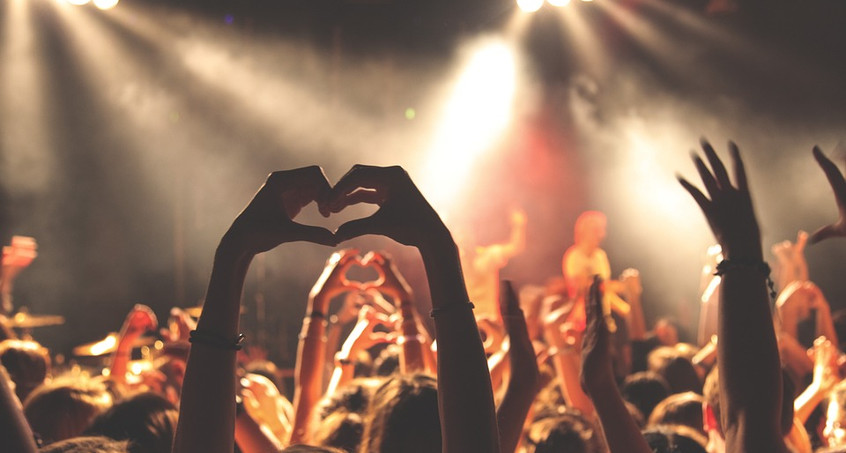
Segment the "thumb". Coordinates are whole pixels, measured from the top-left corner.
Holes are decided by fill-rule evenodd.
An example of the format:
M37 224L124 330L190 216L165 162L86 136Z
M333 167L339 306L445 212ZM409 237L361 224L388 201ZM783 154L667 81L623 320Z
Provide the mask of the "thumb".
M305 225L296 222L292 222L290 226L290 235L293 241L305 241L328 246L335 246L338 242L334 234L330 231L324 228L315 226Z
M338 243L340 243L361 236L369 234L379 234L377 222L374 215L372 216L350 221L343 224L337 229L334 236Z
M829 238L834 237L839 235L835 224L831 224L823 227L819 229L811 235L808 241L811 244L815 244Z

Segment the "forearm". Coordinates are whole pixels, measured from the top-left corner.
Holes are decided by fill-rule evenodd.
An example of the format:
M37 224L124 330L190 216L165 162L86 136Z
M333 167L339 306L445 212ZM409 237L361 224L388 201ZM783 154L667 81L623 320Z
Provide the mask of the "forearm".
M401 346L400 365L400 369L403 374L409 374L425 370L425 363L424 356L425 338L418 330L416 314L410 301L401 301L401 313L402 317L401 326L401 335L396 342Z
M550 324L545 327L545 336L547 343L551 345L554 351L551 356L556 372L559 385L568 404L578 409L588 417L593 417L595 410L592 403L581 387L579 378L580 358L577 351L581 349L579 345L571 346L566 344L563 337L558 330L558 325Z
M646 442L636 424L629 413L609 371L609 376L605 379L598 379L588 383L591 395L595 395L592 399L598 417L603 427L607 444L611 453L649 453L653 451Z
M779 426L779 415L781 411L782 385L778 351L770 313L767 290L764 277L759 270L749 267L739 266L726 272L721 285L722 297L719 324L718 362L721 368L720 377L722 420L728 447L738 451L754 445L756 449L771 446L776 451L783 451Z
M0 370L0 428L0 444L5 450L23 453L35 453L38 449L35 443L32 432L24 416L20 403L12 390L7 380L7 376L4 370Z
M296 443L305 441L310 432L310 427L313 409L321 397L322 392L323 360L326 354L326 347L325 336L326 324L323 318L323 309L328 304L312 300L308 303L310 312L304 319L299 345L295 376L294 406L295 412L291 442Z
M194 452L231 453L234 443L235 396L236 388L236 351L194 342L192 346L187 365L181 398L180 415L174 445L174 453ZM222 338L236 338L238 331L240 301L244 280L252 255L226 249L223 241L217 250L204 307L197 329L208 334L213 334Z
M235 440L239 448L242 453L277 453L283 448L271 433L262 429L261 425L244 411L236 416L235 423Z
M435 318L435 330L438 343L438 392L444 453L466 452L486 452L497 453L499 449L495 412L489 374L483 347L472 311L467 305L468 298L462 275L457 249L447 231L440 243L420 248L429 281L433 309L441 311Z
M519 444L526 418L538 391L539 372L533 346L530 340L523 315L504 314L503 318L505 322L510 324L510 347L507 361L509 366L510 376L505 394L497 411L497 420L500 433L500 443L502 452L514 452Z

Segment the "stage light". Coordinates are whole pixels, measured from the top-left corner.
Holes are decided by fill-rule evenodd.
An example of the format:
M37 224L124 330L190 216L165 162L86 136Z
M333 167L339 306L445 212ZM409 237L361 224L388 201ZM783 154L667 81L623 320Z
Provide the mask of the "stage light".
M517 4L520 9L525 12L536 12L542 7L544 0L517 0Z
M98 8L102 10L107 10L115 7L119 2L119 0L93 0L94 5Z
M547 0L550 5L557 7L562 7L567 5L572 1L570 0Z

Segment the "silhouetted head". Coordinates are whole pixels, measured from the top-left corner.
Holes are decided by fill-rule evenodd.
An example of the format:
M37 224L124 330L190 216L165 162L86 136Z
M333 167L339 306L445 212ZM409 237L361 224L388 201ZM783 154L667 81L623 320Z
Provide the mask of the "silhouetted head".
M79 436L97 416L109 408L112 403L112 396L107 390L105 385L91 379L79 377L61 378L37 388L32 392L24 403L24 413L33 431L40 436L46 443L50 443Z
M703 411L704 397L692 392L686 392L672 395L663 400L654 408L649 420L649 426L668 425L680 425L687 426L705 435L703 420Z
M526 453L557 453L561 452L576 453L599 453L603 451L599 433L590 422L577 411L569 410L556 416L544 418L532 424L526 435Z
M39 450L39 453L130 453L127 449L127 443L124 441L119 441L105 437L77 437L54 443Z
M95 419L90 428L86 430L86 434L107 436L113 439L129 441L129 451L133 453L170 453L173 441L178 415L176 407L163 397L154 393L141 393L116 404Z
M429 376L419 374L408 376L396 375L390 378L374 392L365 422L365 428L361 451L368 453L389 453L393 452L416 453L439 453L441 449L441 437L436 380Z
M655 406L670 394L670 389L668 384L664 378L656 373L647 371L633 374L626 378L621 389L621 392L624 399L634 404L647 419L651 414Z
M654 453L707 453L706 447L707 443L707 439L698 432L685 426L660 426L643 431L644 437Z
M0 342L0 364L5 367L11 379L15 384L15 391L18 397L22 402L37 387L44 383L50 371L50 360L48 350L35 341L25 340L8 339Z

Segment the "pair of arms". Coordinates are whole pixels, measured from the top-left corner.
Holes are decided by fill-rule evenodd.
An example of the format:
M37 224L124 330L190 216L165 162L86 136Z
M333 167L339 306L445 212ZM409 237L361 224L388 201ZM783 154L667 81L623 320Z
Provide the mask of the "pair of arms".
M245 275L254 256L287 242L306 241L329 246L366 234L384 235L406 245L417 247L424 261L433 302L438 350L439 402L444 452L499 452L498 436L493 399L485 357L464 286L457 249L448 230L402 168L361 166L357 165L332 188L319 166L273 173L224 235L217 249L204 307L197 330L208 336L235 341L238 337L238 313ZM233 442L236 350L195 341L189 357L182 395L180 415L173 452L231 452ZM323 228L298 224L292 220L302 208L314 200L325 216L357 203L377 204L379 208L372 216L343 224L334 234Z

